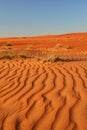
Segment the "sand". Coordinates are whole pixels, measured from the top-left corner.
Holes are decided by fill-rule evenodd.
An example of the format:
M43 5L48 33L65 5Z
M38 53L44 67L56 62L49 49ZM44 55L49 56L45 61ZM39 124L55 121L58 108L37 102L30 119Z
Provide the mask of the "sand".
M86 125L87 119L87 100L86 102L87 96L87 62L59 63L61 62L53 63L48 63L38 62L34 60L24 59L16 60L18 59L10 60L6 60L6 59L0 61L0 130L87 130L87 123Z
M12 59L5 58L7 59L0 59L0 130L87 130L87 62L86 60L80 61L73 61L65 62L67 61L49 62L38 61L35 59L30 58L32 59L16 57ZM81 48L81 46L79 50L83 50L87 48ZM82 55L86 52L84 50L83 53L79 51Z
M49 49L54 50L57 44L61 44L65 46L69 46L71 47L70 51L87 51L87 33L70 33L72 34L58 35L49 35L45 36L31 37L18 37L0 38L0 44L1 48L3 45L5 49L6 42L7 43L11 43L12 45L12 49L20 49L20 50L24 49L29 50L27 49L44 50ZM61 48L59 49L58 50L58 51L62 51L62 48ZM64 52L64 49L63 50Z

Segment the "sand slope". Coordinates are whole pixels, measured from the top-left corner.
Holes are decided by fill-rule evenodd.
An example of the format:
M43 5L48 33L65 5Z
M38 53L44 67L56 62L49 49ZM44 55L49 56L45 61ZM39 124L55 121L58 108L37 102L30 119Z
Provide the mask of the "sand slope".
M87 130L87 76L87 63L86 61L80 62L70 62L66 63L62 62L50 63L44 63L40 61L38 62L34 60L24 59L16 59L16 58L12 60L5 60L7 59L0 60L0 130Z
M0 47L5 48L6 48L6 43L11 43L12 45L12 49L36 49L34 50L39 49L48 49L52 48L50 49L55 49L55 47L57 44L61 44L65 46L69 46L71 47L70 51L87 51L87 33L70 33L72 34L58 35L51 35L45 36L29 37L20 37L4 38L0 38ZM61 52L61 49L58 49L58 51L60 50Z

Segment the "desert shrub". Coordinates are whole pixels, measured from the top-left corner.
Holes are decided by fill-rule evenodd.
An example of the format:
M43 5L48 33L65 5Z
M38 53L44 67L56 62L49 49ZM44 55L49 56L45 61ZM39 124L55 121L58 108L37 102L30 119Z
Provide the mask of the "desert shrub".
M18 53L18 57L19 56L23 58L30 58L30 55L25 52L21 51Z
M6 52L0 52L0 58L12 58L18 56L22 57L23 58L30 58L30 55L22 51L18 52L14 51L12 52L8 51Z
M8 43L7 41L6 46L12 46L12 45L9 41Z
M57 49L61 47L63 47L63 45L59 43L60 44L56 44L55 48Z
M38 61L40 61L40 60L44 62L55 62L60 60L59 56L54 54L50 55L47 55L43 57L44 56L40 57L42 56L37 56L34 58Z
M39 56L37 56L34 58L38 61L42 60L43 58Z
M14 57L14 54L5 53L4 51L4 53L0 53L0 58L9 58L10 59Z
M26 50L29 50L33 48L33 44L29 45L26 47Z
M55 49L61 48L70 49L71 47L67 45L65 46L61 44L56 44Z
M59 60L59 56L55 55L51 55L47 57L46 61L53 62L55 62Z
M69 46L63 46L63 48L68 49L72 48Z
M9 50L13 48L9 47L8 47Z

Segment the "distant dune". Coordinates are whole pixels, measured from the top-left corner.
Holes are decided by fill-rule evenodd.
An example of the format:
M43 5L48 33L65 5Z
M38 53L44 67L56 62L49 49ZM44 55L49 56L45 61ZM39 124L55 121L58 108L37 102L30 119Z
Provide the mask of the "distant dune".
M4 38L0 38L0 46L2 46L6 44L8 42L10 42L13 46L14 48L21 49L26 49L30 47L33 49L50 49L48 48L54 49L57 44L61 44L66 46L70 46L72 49L72 51L83 51L87 50L87 33L70 33L72 34L56 35L49 35L45 36L29 37L20 37Z

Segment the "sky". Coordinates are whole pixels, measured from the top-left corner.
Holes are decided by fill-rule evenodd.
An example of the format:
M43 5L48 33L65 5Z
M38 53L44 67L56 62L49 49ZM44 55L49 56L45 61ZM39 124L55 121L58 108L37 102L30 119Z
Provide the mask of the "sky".
M19 36L31 36L57 34L62 34L76 32L87 32L87 0L0 0L0 37Z

